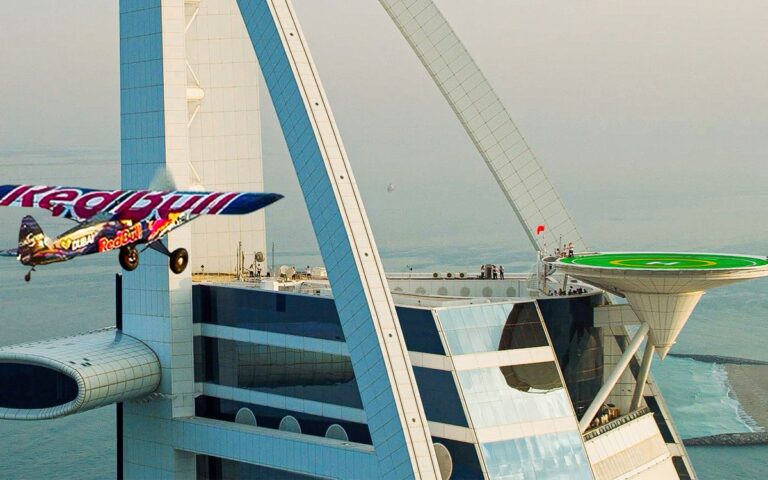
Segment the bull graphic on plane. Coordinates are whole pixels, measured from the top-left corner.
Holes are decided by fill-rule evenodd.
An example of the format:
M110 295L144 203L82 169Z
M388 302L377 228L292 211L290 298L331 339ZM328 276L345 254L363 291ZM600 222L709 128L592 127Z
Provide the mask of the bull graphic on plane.
M18 248L0 251L1 256L15 256L22 264L32 268L24 277L28 282L36 266L66 261L79 256L118 250L120 266L127 271L135 270L139 263L139 246L144 245L142 251L151 248L169 257L169 269L177 274L184 271L190 259L187 250L179 248L171 252L162 242L164 235L202 215L243 215L259 210L280 199L282 195L271 193L179 191L173 190L100 190L84 188L28 185L0 185L0 206L35 207L49 210L53 215L77 221L78 225L52 239L48 238L32 216L24 216L20 227Z

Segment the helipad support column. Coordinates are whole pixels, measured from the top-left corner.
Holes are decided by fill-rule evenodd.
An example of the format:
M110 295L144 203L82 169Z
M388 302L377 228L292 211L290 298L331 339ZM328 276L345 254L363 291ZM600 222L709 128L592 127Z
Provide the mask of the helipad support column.
M648 378L655 348L653 342L647 340L640 369L637 378L637 380L630 406L630 412L635 410L639 407L643 394L646 382Z
M439 478L439 468L423 408L379 255L344 147L294 11L287 0L238 0L240 9L249 33L286 140L328 274L355 373L360 380L359 389L382 478Z

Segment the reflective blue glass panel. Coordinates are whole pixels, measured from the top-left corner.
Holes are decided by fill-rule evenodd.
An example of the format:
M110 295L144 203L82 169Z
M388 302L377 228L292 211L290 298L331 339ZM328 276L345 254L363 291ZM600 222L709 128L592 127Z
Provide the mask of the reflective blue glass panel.
M0 364L0 407L14 409L39 409L53 407L65 404L76 399L78 392L78 386L74 379L56 370L37 365L20 363L6 363Z
M475 305L438 310L438 316L452 354L455 355L544 346L549 345L541 319L533 301L514 304L506 303Z
M349 357L339 355L207 337L203 337L196 353L202 358L196 364L203 369L194 373L197 380L267 393L357 408L362 408L359 390Z
M279 429L281 421L286 415L291 415L299 422L303 434L324 437L329 427L334 424L340 425L348 435L350 441L356 443L371 444L371 437L366 424L315 415L292 410L277 408L202 395L195 399L195 416L209 418L231 422L235 422L237 412L242 408L247 408L253 412L259 427L274 429Z
M196 479L201 480L238 479L261 480L307 480L322 479L320 477L282 470L264 466L238 462L226 459L211 456L201 455L196 455Z
M561 370L575 409L579 416L585 411L603 384L603 346L599 328L594 327L593 315L594 307L600 304L604 298L602 294L587 296L543 297L536 299L560 365Z
M345 341L334 300L329 298L281 292L225 287L210 285L194 285L192 289L193 295L193 323L208 323L239 328L257 330L338 341Z
M403 307L396 307L397 314L407 348L410 351L429 353L441 355L446 355L431 310Z
M555 418L572 416L568 396L562 384L554 361L540 363L487 368L457 372L459 380L472 421L476 428L506 425Z
M433 436L432 438L433 442L441 444L447 448L450 453L453 464L453 469L450 480L480 480L484 479L482 468L480 464L478 453L474 444L470 443L461 442Z
M481 450L487 466L490 479L549 479L558 480L589 479L593 478L587 457L578 432L561 432L481 444Z
M468 426L455 382L451 372L414 366L413 370L427 418L430 421L467 427Z

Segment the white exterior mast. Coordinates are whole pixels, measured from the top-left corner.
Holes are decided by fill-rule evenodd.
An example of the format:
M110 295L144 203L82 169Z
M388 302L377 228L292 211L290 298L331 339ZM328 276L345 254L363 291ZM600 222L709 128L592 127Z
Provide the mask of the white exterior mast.
M572 242L576 251L586 251L586 245L560 199L536 158L493 89L442 14L432 0L379 0L382 5L410 45L455 113L489 168L521 223L531 243L537 251L552 251L563 243ZM538 225L544 225L544 231L537 235Z

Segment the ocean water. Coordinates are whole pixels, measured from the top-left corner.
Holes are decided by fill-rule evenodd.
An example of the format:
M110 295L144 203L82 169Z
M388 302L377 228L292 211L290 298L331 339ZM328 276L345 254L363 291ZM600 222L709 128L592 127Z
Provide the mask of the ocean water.
M0 262L0 344L4 345L42 338L48 338L101 328L114 323L114 275L119 270L116 255L106 254L39 269L28 285L21 279L26 270L14 261ZM65 418L39 422L0 421L0 479L96 479L115 478L114 406L104 408ZM719 366L684 358L669 357L663 362L655 362L653 372L670 407L678 429L684 438L711 434L752 431L755 427L734 398L724 369ZM765 360L767 356L763 347L764 336L751 334L766 320L765 313L768 308L768 295L765 281L714 291L703 300L673 351L692 353L712 353ZM692 447L688 449L700 479L765 479L767 472L768 446L751 447ZM384 262L389 271L401 270L419 260L416 270L429 271L450 258L450 253L432 252L431 256L419 250L404 252L385 252ZM509 265L508 272L526 269L532 262L528 253L479 252L478 265L486 259ZM284 252L278 262L294 258L297 264L318 262L313 252ZM729 333L726 337L718 336L713 343L710 330ZM471 270L458 265L456 270Z
M678 431L683 438L691 438L726 433L736 433L762 431L761 427L743 410L729 384L727 372L722 365L682 358L669 357L662 362L658 362L652 367L653 374L675 419L693 419L693 421L686 421L678 425ZM679 385L687 385L681 389Z

